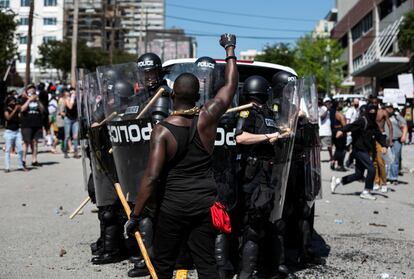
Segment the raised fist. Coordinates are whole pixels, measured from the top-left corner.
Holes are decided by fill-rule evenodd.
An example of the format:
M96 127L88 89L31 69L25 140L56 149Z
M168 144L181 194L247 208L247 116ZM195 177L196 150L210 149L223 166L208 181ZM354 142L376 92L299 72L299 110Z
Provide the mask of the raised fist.
M220 41L220 45L226 49L227 47L231 46L235 47L236 45L236 36L234 34L224 33L226 34L222 34L219 43Z

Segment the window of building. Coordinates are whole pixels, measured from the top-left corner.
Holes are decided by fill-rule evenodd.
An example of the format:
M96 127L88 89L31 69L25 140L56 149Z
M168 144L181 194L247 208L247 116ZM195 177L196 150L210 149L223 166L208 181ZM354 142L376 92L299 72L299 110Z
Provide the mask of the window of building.
M56 41L56 36L46 36L44 37L43 38L43 43L46 43L52 41Z
M44 6L57 6L57 0L44 0Z
M10 6L10 1L8 0L0 0L0 8L9 8Z
M32 1L28 0L21 0L20 2L22 7L29 7L30 6L30 2Z
M28 17L21 17L19 21L19 25L25 26L23 25L28 25L29 19L28 21Z
M385 17L392 12L393 6L393 0L385 0L380 3L378 9L379 7L379 15L381 21Z
M372 28L373 24L372 12L371 12L368 14L357 23L351 30L353 42L359 38L364 34L370 30Z
M55 18L49 17L51 18L44 18L43 23L45 25L56 25L57 23L57 19Z
M348 35L346 32L345 36L344 34L340 40L340 43L342 47L343 48L347 48L348 46Z
M362 65L363 60L363 56L361 55L359 56L354 59L353 60L353 68L356 69L360 68L361 63Z
M22 44L27 44L27 36L20 36L19 39L19 43Z

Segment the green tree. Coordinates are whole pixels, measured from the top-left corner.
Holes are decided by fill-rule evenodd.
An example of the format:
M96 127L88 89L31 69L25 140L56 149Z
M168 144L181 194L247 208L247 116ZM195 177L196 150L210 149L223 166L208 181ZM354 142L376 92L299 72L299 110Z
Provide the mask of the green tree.
M257 55L255 59L256 61L260 61L265 62L274 63L291 67L294 65L295 55L295 49L292 49L289 44L281 43L277 43L275 44L266 46L263 51L264 53L261 55Z
M7 14L0 10L0 43L1 41L0 48L0 73L4 73L7 68L9 63L14 59L16 55L17 47L14 41L14 35L16 28L17 24L14 19L15 15L13 14Z
M410 55L411 57L411 65L413 73L414 71L414 17L414 10L409 12L408 12L404 15L404 19L401 25L400 24L400 29L398 37L398 43L400 48L406 55Z
M327 92L327 86L338 88L339 87L343 77L342 72L342 67L346 64L339 59L342 54L343 50L336 40L325 39L321 38L313 38L309 35L299 39L296 44L297 48L295 52L295 59L294 68L297 72L299 76L310 75L315 75L318 88L318 92Z
M52 68L60 70L64 73L64 78L71 69L71 41L66 40L64 41L50 41L39 46L40 57L35 63L39 66L45 68ZM100 48L96 48L88 47L84 41L80 41L77 46L78 52L78 59L77 63L78 67L87 69L91 71L95 70L97 66L109 64L109 56L108 52L104 51ZM115 50L114 53L113 60L114 64L133 62L135 61L135 55L130 54L120 50Z

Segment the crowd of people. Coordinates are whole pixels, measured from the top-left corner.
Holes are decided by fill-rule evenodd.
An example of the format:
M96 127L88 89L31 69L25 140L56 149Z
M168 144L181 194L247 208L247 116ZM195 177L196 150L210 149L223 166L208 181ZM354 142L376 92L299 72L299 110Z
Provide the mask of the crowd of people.
M41 139L52 153L58 153L59 146L65 158L69 158L69 153L73 153L73 158L80 158L78 150L78 132L79 128L75 89L64 84L54 84L50 82L47 87L44 83L34 84L28 84L20 95L14 90L8 92L4 102L4 110L5 128L4 135L5 143L3 147L5 154L4 170L7 174L11 169L11 154L17 154L17 169L21 171L26 171L30 168L27 162L27 155L31 150L31 166L41 166L41 162L38 161L38 144Z
M366 103L362 104L358 98L353 99L350 103L340 100L333 100L328 97L319 102L320 132L321 144L328 149L330 168L335 171L346 171L350 168L355 168L355 173L341 178L332 176L331 189L334 193L337 187L358 180L365 179L365 187L360 196L366 199L374 200L375 196L371 195L372 190L386 193L389 185L399 185L398 175L401 175L403 145L412 143L413 107L408 101L403 107L395 103L381 103L378 97L370 96ZM364 178L364 170L368 171Z

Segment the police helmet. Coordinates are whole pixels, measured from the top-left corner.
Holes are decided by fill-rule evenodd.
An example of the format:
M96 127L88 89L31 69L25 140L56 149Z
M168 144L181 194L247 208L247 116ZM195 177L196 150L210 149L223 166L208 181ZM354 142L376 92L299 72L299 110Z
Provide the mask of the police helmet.
M154 88L159 85L160 81L161 83L162 64L161 60L159 56L153 53L145 53L139 57L137 62L138 68L144 71L145 71L145 85L150 88Z
M268 81L264 78L262 76L254 75L246 79L243 85L243 94L246 98L247 99L254 99L258 101L262 104L264 104L267 100L269 96L269 91L270 89Z
M114 85L113 89L114 97L119 100L119 105L124 105L128 104L129 100L129 98L133 96L134 94L134 89L132 85L128 82L122 80L118 80Z
M198 58L195 62L196 68L202 70L214 70L215 68L216 62L213 58L206 56L205 56Z
M138 68L143 70L145 71L157 69L155 70L161 70L162 68L162 64L161 60L159 56L153 53L145 53L138 58L137 62Z
M101 77L105 80L110 83L114 83L118 76L117 72L113 69L110 68L105 71L101 73Z
M285 71L280 71L273 75L271 83L271 86L274 93L274 97L281 97L283 90L289 82L294 81L296 81L296 76L292 75L292 74Z

